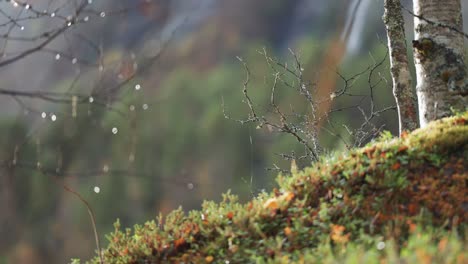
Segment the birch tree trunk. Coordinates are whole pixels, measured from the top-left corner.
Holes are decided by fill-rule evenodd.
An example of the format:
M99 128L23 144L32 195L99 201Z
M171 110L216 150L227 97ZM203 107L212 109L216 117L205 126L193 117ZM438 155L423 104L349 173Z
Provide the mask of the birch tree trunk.
M468 105L468 83L467 72L464 61L464 38L462 34L455 32L457 31L462 32L463 24L461 9L461 0L413 0L415 20L415 39L413 43L417 80L417 93L419 104L420 123L423 128L430 121L442 118L452 113L451 108L462 110Z
M400 0L385 0L384 4L385 12L383 18L386 27L388 39L388 45L390 56L391 71L393 82L393 92L397 105L399 121L399 128L400 136L403 131L411 131L418 128L418 124L416 100L413 91L412 79L408 60L406 40L404 25L404 21L402 13L402 9Z

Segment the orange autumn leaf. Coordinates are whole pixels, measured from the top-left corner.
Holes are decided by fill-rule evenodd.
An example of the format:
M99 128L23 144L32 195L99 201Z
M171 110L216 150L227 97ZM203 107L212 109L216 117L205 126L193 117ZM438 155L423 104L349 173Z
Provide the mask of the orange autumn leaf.
M408 134L408 132L406 131L402 131L401 135L400 136L402 139L407 138Z
M229 220L233 220L232 219L234 215L235 214L231 211L227 213L226 216Z
M391 170L398 170L401 166L401 165L398 161L397 163L393 164L391 168L393 169Z
M399 153L407 150L408 148L408 146L405 146L403 145L399 147L397 151Z
M124 248L126 249L123 249L120 253L121 256L125 256L128 255L129 251L128 248Z
M286 203L285 202L289 203L289 202L294 199L295 196L294 193L290 192L286 192L281 195L281 196L268 199L264 204L264 208L272 210L275 210L280 209L280 203L283 207Z
M189 234L192 230L190 226L186 226L183 231L185 234Z
M176 240L175 239L174 244L175 248L177 248L185 244L185 240L184 238L180 238Z
M286 198L284 199L289 202L294 199L295 196L294 193L290 192L286 192L286 193L282 195Z
M345 227L341 225L336 225L332 224L331 227L331 232L334 233L342 233L345 229Z
M247 207L248 212L249 211L253 209L253 203L251 202L250 201Z
M349 241L350 233L346 234L344 234L345 228L344 226L338 225L333 225L332 223L331 227L331 231L330 236L333 241L337 243L346 243Z
M210 256L205 257L205 261L208 263L212 263L214 259L214 257L210 255Z
M447 247L448 241L449 240L445 237L441 239L438 244L438 250L440 251L444 251Z
M453 122L457 125L462 125L466 124L466 120L467 121L465 118L461 117L459 118L458 118Z
M410 233L414 233L416 231L417 227L417 226L413 221L409 220L407 220L408 229Z
M369 148L368 148L364 150L364 154L366 154L366 156L370 159L371 159L376 149L376 147L374 146Z
M290 236L292 233L292 231L290 227L285 227L284 230L284 232L286 236Z
M279 208L279 205L276 198L271 198L267 200L264 204L264 208L268 209L275 210Z

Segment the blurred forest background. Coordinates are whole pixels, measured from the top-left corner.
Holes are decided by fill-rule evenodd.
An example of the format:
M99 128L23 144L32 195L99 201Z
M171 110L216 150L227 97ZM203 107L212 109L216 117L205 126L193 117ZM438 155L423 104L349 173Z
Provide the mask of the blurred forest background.
M382 1L372 0L179 0L89 0L92 11L78 24L42 49L12 64L0 67L0 89L57 93L67 96L64 100L52 101L37 97L13 96L0 92L0 263L65 263L75 257L86 259L94 255L95 247L92 228L85 205L59 185L54 175L78 192L89 202L96 214L97 225L100 236L112 230L112 224L118 217L123 226L130 226L182 206L186 210L198 208L204 199L219 200L221 194L229 189L245 200L273 186L278 170L267 170L276 166L287 171L290 166L278 153L302 153L303 147L290 136L277 133L266 128L256 129L256 124L244 125L224 117L223 110L234 119L245 119L249 113L242 94L245 72L237 56L247 63L252 74L249 86L252 99L259 109L267 105L270 98L272 72L261 53L263 48L280 62L295 64L289 48L295 52L304 66L303 75L314 85L324 74L333 76L331 92L341 88L346 84L335 71L348 79L386 58L386 36L381 17L383 13ZM57 8L68 1L61 0L25 1L18 7L11 1L0 1L0 42L3 54L20 50L32 43L23 41L21 37L39 34L74 7ZM380 108L394 105L387 59L377 70L374 102ZM341 134L348 127L359 127L364 121L359 111L351 109L334 113L329 129ZM300 111L303 101L297 92L282 86L277 98L284 110L294 106ZM376 126L395 133L397 129L396 111L387 111L375 120ZM324 130L318 136L326 151L342 150L346 145ZM370 91L367 72L351 80L355 94L366 94ZM334 107L343 107L358 101L364 109L369 106L369 97L346 97L336 101ZM30 19L25 3L35 6L42 5L49 14L46 19ZM11 17L24 18L22 25L10 26ZM337 56L332 64L326 54L331 52ZM87 95L84 101L73 94ZM299 166L307 166L311 161L302 161ZM412 33L411 22L406 31Z

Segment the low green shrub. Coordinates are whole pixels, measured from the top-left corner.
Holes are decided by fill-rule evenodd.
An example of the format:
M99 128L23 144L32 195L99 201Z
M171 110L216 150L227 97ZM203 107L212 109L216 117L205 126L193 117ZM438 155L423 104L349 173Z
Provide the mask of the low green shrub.
M115 231L108 235L109 246L102 252L106 263L303 263L467 263L466 225L468 218L468 112L432 123L427 127L396 138L385 136L363 148L325 158L304 171L278 176L278 187L269 193L263 193L246 204L239 203L236 196L229 193L224 194L222 203L205 202L201 210L184 213L182 209L175 210L167 216L122 231L118 221L115 225ZM90 263L99 263L97 256Z

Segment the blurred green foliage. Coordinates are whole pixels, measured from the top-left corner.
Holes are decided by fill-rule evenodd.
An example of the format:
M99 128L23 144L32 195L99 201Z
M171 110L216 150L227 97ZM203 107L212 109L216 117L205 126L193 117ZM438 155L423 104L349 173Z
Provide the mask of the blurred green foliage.
M53 234L50 242L40 246L54 250L64 245L62 241L79 240L78 235L90 240L92 232L87 213L83 205L68 193L62 191L59 182L63 180L90 202L97 216L98 230L101 234L109 232L111 224L118 217L125 226L153 217L160 211L167 212L181 204L187 209L197 208L203 199L216 199L223 190L231 189L245 201L264 188L271 188L274 174L265 170L275 164L287 170L291 163L280 158L277 153L303 153L303 147L292 137L263 129L257 130L255 124L241 125L234 120L248 118L248 106L243 102L242 85L246 77L243 67L235 58L228 58L209 70L201 70L194 67L181 67L166 74L157 87L145 86L145 77L138 81L143 87L141 91L134 90L137 80L124 87L121 97L108 109L95 103L78 105L76 118L71 116L71 105L56 108L57 121L51 122L49 118L36 120L33 126L27 128L28 116L12 121L2 121L2 160L9 163L17 145L18 165L4 170L11 181L5 187L14 190L10 195L14 209L11 213L15 227L11 229L11 240L20 232L30 233L22 238L34 237L34 243L43 244L43 237ZM252 99L262 114L275 116L268 113L271 87L273 78L271 70L258 49L258 43L253 43L241 56L252 72L249 90ZM327 46L320 39L308 38L299 43L297 48L301 60L317 67L320 62L320 52ZM368 56L344 62L339 71L346 76L356 74L384 56L385 48L378 43L372 57ZM296 111L307 111L303 98L290 88L279 86L276 97L286 111L294 105ZM336 123L348 123L350 127L358 127L363 121L353 112L342 112L333 116ZM391 93L386 86L380 86L376 94L376 103L383 105L392 104ZM321 140L328 151L343 149L334 137L323 132ZM367 77L364 75L354 81L355 92L367 93ZM395 114L384 114L378 122L387 125L386 129L395 130ZM93 246L89 241L73 248L79 254L91 254ZM278 55L278 61L293 63L293 58L288 53ZM350 99L337 101L336 107L348 104ZM315 76L313 66L308 77L313 84ZM99 195L93 192L94 185L101 188ZM388 76L386 65L380 72ZM301 167L310 165L309 160L301 163ZM39 161L41 169L47 174L41 173L36 166ZM63 84L58 84L56 90L63 90ZM223 109L231 119L225 119ZM53 215L58 220L50 220Z

